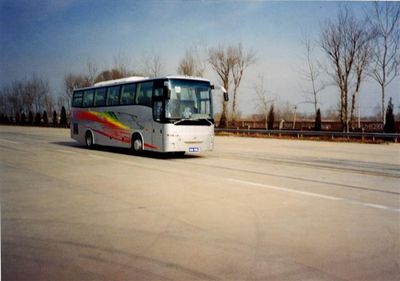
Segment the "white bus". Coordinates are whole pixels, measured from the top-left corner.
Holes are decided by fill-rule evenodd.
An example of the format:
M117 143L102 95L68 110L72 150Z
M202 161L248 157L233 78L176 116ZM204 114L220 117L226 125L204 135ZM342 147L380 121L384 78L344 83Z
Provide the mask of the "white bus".
M214 89L209 80L198 78L175 76L167 76L162 78L131 77L98 83L91 87L78 89L73 92L71 111L71 137L86 146L100 145L131 148L136 153L146 150L160 152L197 153L212 150L214 142L214 125L211 89ZM221 87L227 101L228 96L225 90Z

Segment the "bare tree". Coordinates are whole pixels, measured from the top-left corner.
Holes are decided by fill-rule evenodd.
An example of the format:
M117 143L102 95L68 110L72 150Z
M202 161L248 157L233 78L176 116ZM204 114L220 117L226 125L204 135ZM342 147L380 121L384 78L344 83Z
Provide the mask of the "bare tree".
M22 95L23 97L23 87L22 83L18 81L13 81L10 86L5 86L2 91L4 96L4 105L3 103L4 108L1 112L13 117L15 114L21 110L22 105L21 100Z
M249 67L250 65L255 63L256 59L255 58L255 52L252 50L246 51L243 49L243 45L240 43L236 46L231 47L233 51L233 64L231 69L232 73L233 81L233 91L232 114L232 121L235 122L237 113L237 95L240 84L242 80L245 69Z
M321 80L321 68L318 62L314 57L315 44L312 41L307 33L305 32L302 40L302 44L305 49L305 65L300 71L301 77L306 81L310 83L310 89L305 91L306 95L311 97L311 101L307 97L308 102L313 104L314 108L315 115L317 114L318 106L318 94L324 90L326 86L325 82Z
M132 58L129 57L121 53L118 53L120 54L114 56L113 59L113 65L112 69L115 69L119 71L123 77L127 77L136 75L137 76L144 76L139 71L135 70L131 70L128 66L132 64Z
M261 116L262 115L265 122L265 127L267 128L268 117L268 113L270 108L270 105L276 100L268 96L268 92L264 84L264 78L265 77L260 74L258 76L258 80L255 84L253 88L254 92L255 92L257 97L257 101L256 110L260 112Z
M164 66L161 59L160 55L158 55L152 54L154 55L145 56L142 63L142 72L143 72L145 76L156 77L161 76L164 70Z
M51 96L50 90L44 97L43 101L44 109L45 110L48 112L52 112L52 111L54 107L54 98L52 94Z
M193 47L186 50L184 58L181 59L178 67L177 72L182 75L192 76L203 77L204 75L205 69L205 65L204 61L200 56L198 49L195 47Z
M365 72L369 65L371 60L372 51L371 44L372 40L374 37L374 33L370 30L365 30L365 32L363 33L359 48L355 55L354 61L355 83L354 89L351 96L350 122L351 125L353 123L355 110L358 95L359 95L361 84L365 77Z
M87 69L87 80L90 85L92 85L95 83L95 79L98 74L98 68L96 64L90 59L87 59L86 65Z
M276 114L278 118L279 119L287 121L292 120L295 125L295 117L297 113L297 109L299 104L301 104L302 103L297 104L293 104L288 101L286 101L278 104L277 103L276 110Z
M119 69L113 68L109 70L104 70L98 74L95 80L96 84L98 82L112 80L123 78L127 76L130 76L125 72L123 72Z
M349 131L349 116L348 112L349 108L349 102L348 98L351 87L355 84L353 79L357 74L355 68L356 59L359 53L367 43L370 37L365 35L366 31L363 24L355 18L348 6L341 6L338 13L338 17L336 22L328 21L325 25L321 33L321 46L327 55L329 59L333 72L330 73L335 83L338 87L340 92L340 120L342 125L343 131ZM362 79L359 79L360 84Z
M223 87L228 91L231 80L231 70L233 66L234 62L234 53L232 47L225 47L220 44L217 48L209 48L208 61L212 68L217 74L221 80ZM228 102L224 100L222 102L222 110L219 127L227 127L227 108Z
M381 119L383 124L385 124L385 88L399 75L400 53L399 49L400 45L400 6L398 2L393 2L385 1L383 2L375 2L373 11L368 12L368 21L376 33L374 44L372 60L373 60L372 78L380 85L381 91Z
M28 80L13 81L10 85L6 85L0 90L1 102L1 112L10 116L15 116L23 112L33 111L38 112L51 108L53 104L48 81L36 75L34 75Z
M40 112L44 110L46 106L46 104L50 99L49 94L50 96L50 90L48 81L35 75L28 82L27 86L29 87L28 90L32 95L33 99L33 107L36 113Z
M0 110L1 114L10 115L14 115L15 111L15 108L12 102L11 101L10 97L12 97L12 94L11 87L6 85L1 88L0 95Z
M28 105L27 93L28 95L27 88L27 81L21 81L15 80L8 85L4 85L0 91L1 101L0 103L1 109L0 111L5 114L14 116L16 113L21 112L25 110L29 110L32 106L33 103L33 99L30 99L30 103Z

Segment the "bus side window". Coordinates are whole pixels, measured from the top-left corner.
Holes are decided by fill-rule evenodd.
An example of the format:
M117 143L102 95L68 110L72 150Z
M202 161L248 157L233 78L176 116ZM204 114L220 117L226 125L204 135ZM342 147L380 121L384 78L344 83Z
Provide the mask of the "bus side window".
M128 85L124 85L122 88L121 98L120 103L124 105L131 105L135 103L136 84L130 84Z
M96 89L94 102L94 106L105 106L106 102L106 88L99 88L101 89Z
M80 91L76 92L74 92L73 95L72 103L72 107L81 107L82 105L83 97L83 93Z
M94 92L93 90L86 90L85 92L84 90L83 98L83 102L82 106L85 107L91 107L93 106L93 102Z
M152 98L153 82L147 82L143 83L139 83L138 85L138 89L136 98L136 102L137 104L151 106Z
M110 87L108 88L107 99L107 105L119 105L120 95L120 86L113 86L115 87Z

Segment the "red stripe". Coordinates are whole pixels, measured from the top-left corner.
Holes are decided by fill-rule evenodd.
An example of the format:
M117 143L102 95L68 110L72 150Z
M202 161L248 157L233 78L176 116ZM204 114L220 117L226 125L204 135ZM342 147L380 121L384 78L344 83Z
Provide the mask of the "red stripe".
M159 150L159 147L155 146L145 143L144 146L144 147L152 149Z
M100 134L115 140L126 143L131 143L131 142L130 138L120 138L113 136L101 131L94 129L91 128L93 131Z

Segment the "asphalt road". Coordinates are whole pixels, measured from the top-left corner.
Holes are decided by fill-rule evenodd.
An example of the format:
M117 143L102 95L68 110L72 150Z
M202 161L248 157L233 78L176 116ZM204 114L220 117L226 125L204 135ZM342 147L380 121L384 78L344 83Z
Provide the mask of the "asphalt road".
M156 154L147 154L141 157L130 155L127 150L103 148L89 150L78 146L69 136L69 131L64 129L13 127L1 126L0 130L1 260L2 280L400 280L400 144L364 144L226 137L216 137L215 151L198 156L162 157Z

